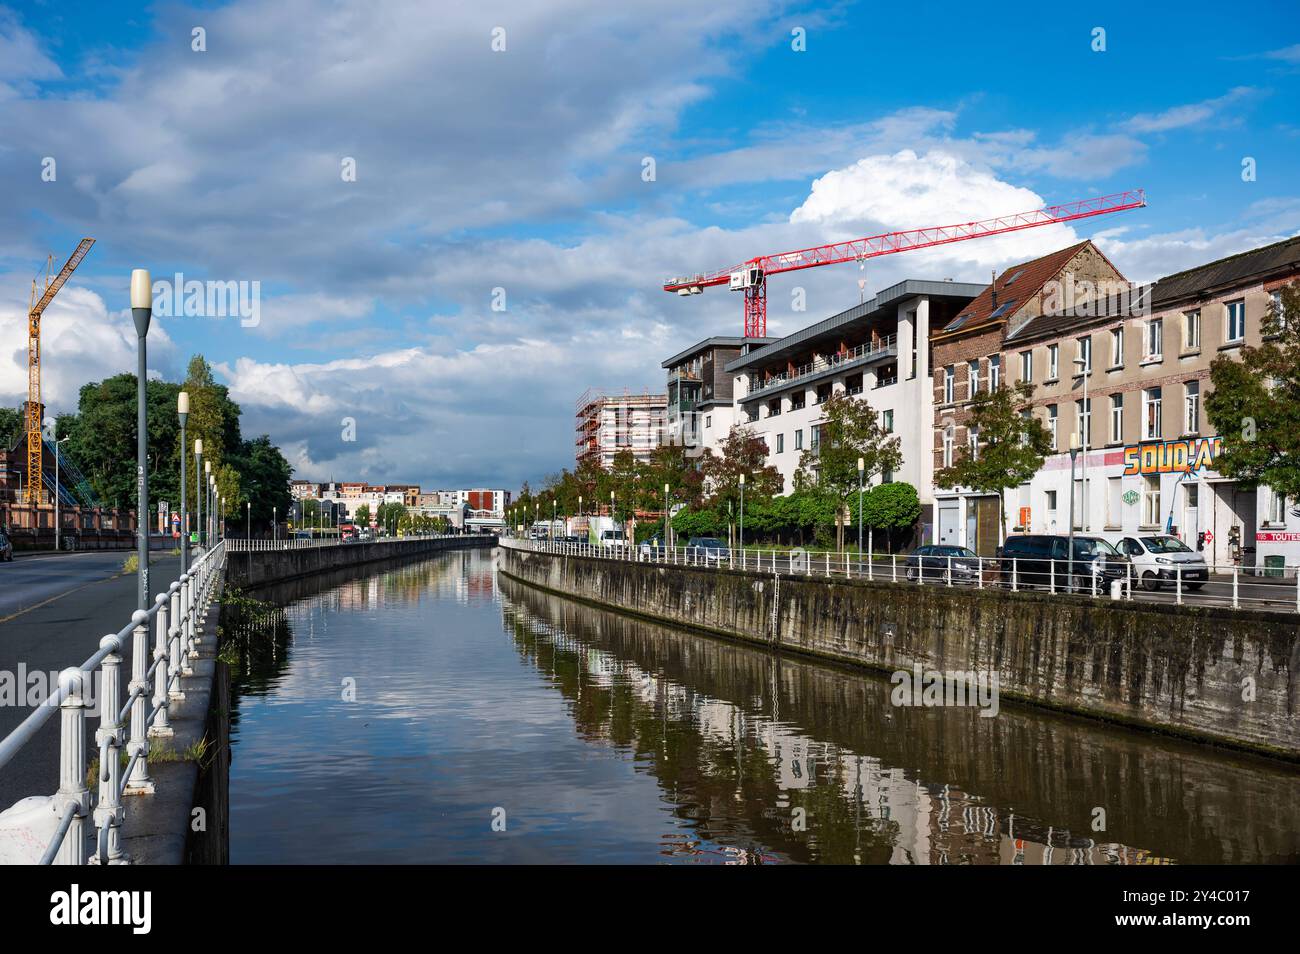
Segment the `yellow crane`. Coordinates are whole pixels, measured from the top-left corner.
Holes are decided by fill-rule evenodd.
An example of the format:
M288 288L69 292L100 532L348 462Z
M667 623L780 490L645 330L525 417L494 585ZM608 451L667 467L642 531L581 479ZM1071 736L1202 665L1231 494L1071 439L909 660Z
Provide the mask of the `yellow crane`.
M47 306L88 253L95 240L91 238L83 238L76 249L53 279L48 276L53 256L47 261L45 287L37 299L37 281L33 280L29 318L29 393L26 414L28 465L27 473L28 481L26 498L29 504L39 504L43 479L43 441L41 416L40 353L40 319Z

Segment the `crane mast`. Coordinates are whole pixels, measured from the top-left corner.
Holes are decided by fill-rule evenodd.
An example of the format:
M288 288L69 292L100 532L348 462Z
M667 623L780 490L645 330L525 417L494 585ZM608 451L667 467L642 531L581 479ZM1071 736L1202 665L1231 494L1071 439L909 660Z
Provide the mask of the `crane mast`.
M91 238L83 238L76 249L53 279L49 278L48 265L45 285L40 297L36 299L36 282L33 282L32 304L29 310L29 351L28 358L29 386L26 416L27 456L28 460L26 498L28 504L40 503L43 478L43 439L42 430L40 322L45 309L88 253L95 240Z

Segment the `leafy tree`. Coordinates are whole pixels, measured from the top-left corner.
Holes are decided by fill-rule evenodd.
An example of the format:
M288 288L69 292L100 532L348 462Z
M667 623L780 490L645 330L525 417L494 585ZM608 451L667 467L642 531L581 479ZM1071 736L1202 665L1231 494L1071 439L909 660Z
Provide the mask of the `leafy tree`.
M1041 468L1047 454L1051 452L1051 440L1046 428L1030 411L1029 403L1034 389L1027 381L1012 387L1001 385L993 392L981 391L972 401L968 428L976 428L977 442L974 450L969 446L951 466L941 469L935 476L936 486L947 488L967 487L978 493L996 494L998 499L1000 535L1005 535L1004 491L1029 481Z
M884 430L877 414L866 401L838 391L823 404L824 422L820 426L820 438L817 448L809 447L803 451L796 476L796 487L803 490L819 489L834 500L836 512L837 547L842 550L844 541L844 516L848 502L857 495L859 486L858 460L862 459L864 466L861 480L868 484L876 475L897 469L902 462L901 438Z
M683 508L671 520L672 528L676 536L683 542L691 537L700 536L715 536L720 533L725 524L720 514L712 509L701 509L695 510Z
M700 468L706 494L705 506L716 513L727 529L729 540L733 538L736 521L740 511L740 477L745 475L745 502L747 511L750 504L764 502L779 493L783 486L783 480L777 468L767 464L768 449L764 440L755 436L749 428L737 425L733 427L719 446L720 453L714 454L711 448L706 448L702 454Z
M24 426L24 421L20 408L0 408L0 443L6 449L13 448L22 434Z
M269 525L272 519L286 514L293 503L288 483L293 469L267 435L262 435L252 440L242 442L237 455L231 457L229 463L223 464L218 479L218 487L229 486L236 488L236 498L242 505L251 502L251 517L256 524ZM231 497L227 497L226 512L234 517Z
M391 531L394 526L400 527L402 518L406 515L406 510L403 504L395 502L385 502L378 506L376 512L376 520L380 530Z
M361 527L369 527L371 515L369 504L361 504L356 509L353 515L353 519L356 524Z
M1242 349L1239 360L1224 354L1210 364L1212 390L1205 402L1207 417L1222 441L1222 451L1215 461L1215 470L1248 486L1263 484L1293 500L1300 499L1300 283L1294 282L1280 289L1281 310L1271 305L1264 321L1264 342L1258 347L1248 346Z
M911 528L921 515L921 506L916 488L907 482L891 482L872 486L862 497L862 521L864 526L886 532L889 550L893 549L892 545L895 535ZM851 502L850 521L855 524L858 518L856 497Z

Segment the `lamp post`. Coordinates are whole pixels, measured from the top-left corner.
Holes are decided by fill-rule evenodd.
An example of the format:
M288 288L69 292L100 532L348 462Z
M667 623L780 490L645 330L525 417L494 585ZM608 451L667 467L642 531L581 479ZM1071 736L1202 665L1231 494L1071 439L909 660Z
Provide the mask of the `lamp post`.
M1090 441L1091 419L1088 386L1090 374L1091 346L1089 338L1087 359L1081 357L1073 359L1073 364L1080 369L1080 373L1083 378L1083 401L1080 427L1082 439L1082 451L1083 457L1081 469L1082 483L1082 511L1081 520L1083 529L1087 532L1089 521L1088 465L1087 454Z
M1074 489L1074 480L1076 459L1079 453L1079 436L1077 432L1072 432L1070 440L1071 481L1069 490L1070 496L1068 540L1068 576L1067 587L1073 587L1074 541L1075 508L1074 503L1075 494Z
M137 336L137 477L138 609L147 611L149 607L148 554L148 533L147 414L147 349L146 340L152 314L152 285L149 271L145 269L134 269L131 274L130 287L130 303Z
M55 548L56 552L60 551L61 533L61 517L59 479L60 457L59 445L70 439L66 437L54 442L56 467L55 468Z
M246 502L247 525L246 534L246 539L251 540L251 500Z
M181 440L180 482L181 494L181 527L180 553L181 573L187 572L188 567L188 545L189 523L187 507L187 459L186 428L189 411L189 394L182 390L178 396L177 406Z
M273 535L273 544L278 542L277 508L273 506L273 519L272 523Z
M669 515L670 511L669 496L670 489L669 485L666 481L663 488L664 496L664 547L668 547L670 543L670 530Z
M615 513L615 492L611 488L610 495L610 510L611 526L616 530L618 529L617 524L617 519Z
M194 443L194 451L196 459L196 517L195 524L196 542L201 549L203 541L203 483L202 479L203 471L203 439L196 439Z
M739 546L743 551L744 541L743 530L744 508L745 474L742 472L739 476L740 504L739 507Z
M213 512L211 491L212 487L211 460L204 461L204 478L203 491L205 495L207 515L207 524L204 529L202 539L209 542L212 537L211 528L214 516Z
M862 555L863 533L863 496L864 484L865 462L863 457L857 458L857 470L859 479L858 520L858 538L859 558L860 560Z

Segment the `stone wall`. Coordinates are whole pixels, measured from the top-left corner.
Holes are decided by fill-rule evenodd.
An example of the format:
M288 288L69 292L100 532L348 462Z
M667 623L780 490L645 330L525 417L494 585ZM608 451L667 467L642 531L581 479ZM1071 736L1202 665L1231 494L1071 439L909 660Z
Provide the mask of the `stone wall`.
M651 564L539 553L502 541L500 568L509 576L556 593L721 636L887 672L912 669L997 673L1000 697L1300 761L1295 674L1300 668L1300 615L1151 603L1119 604L1082 597L819 578Z
M226 585L243 589L315 575L362 564L448 550L493 546L497 540L494 536L470 534L452 537L402 540L245 552L230 552L227 558Z

